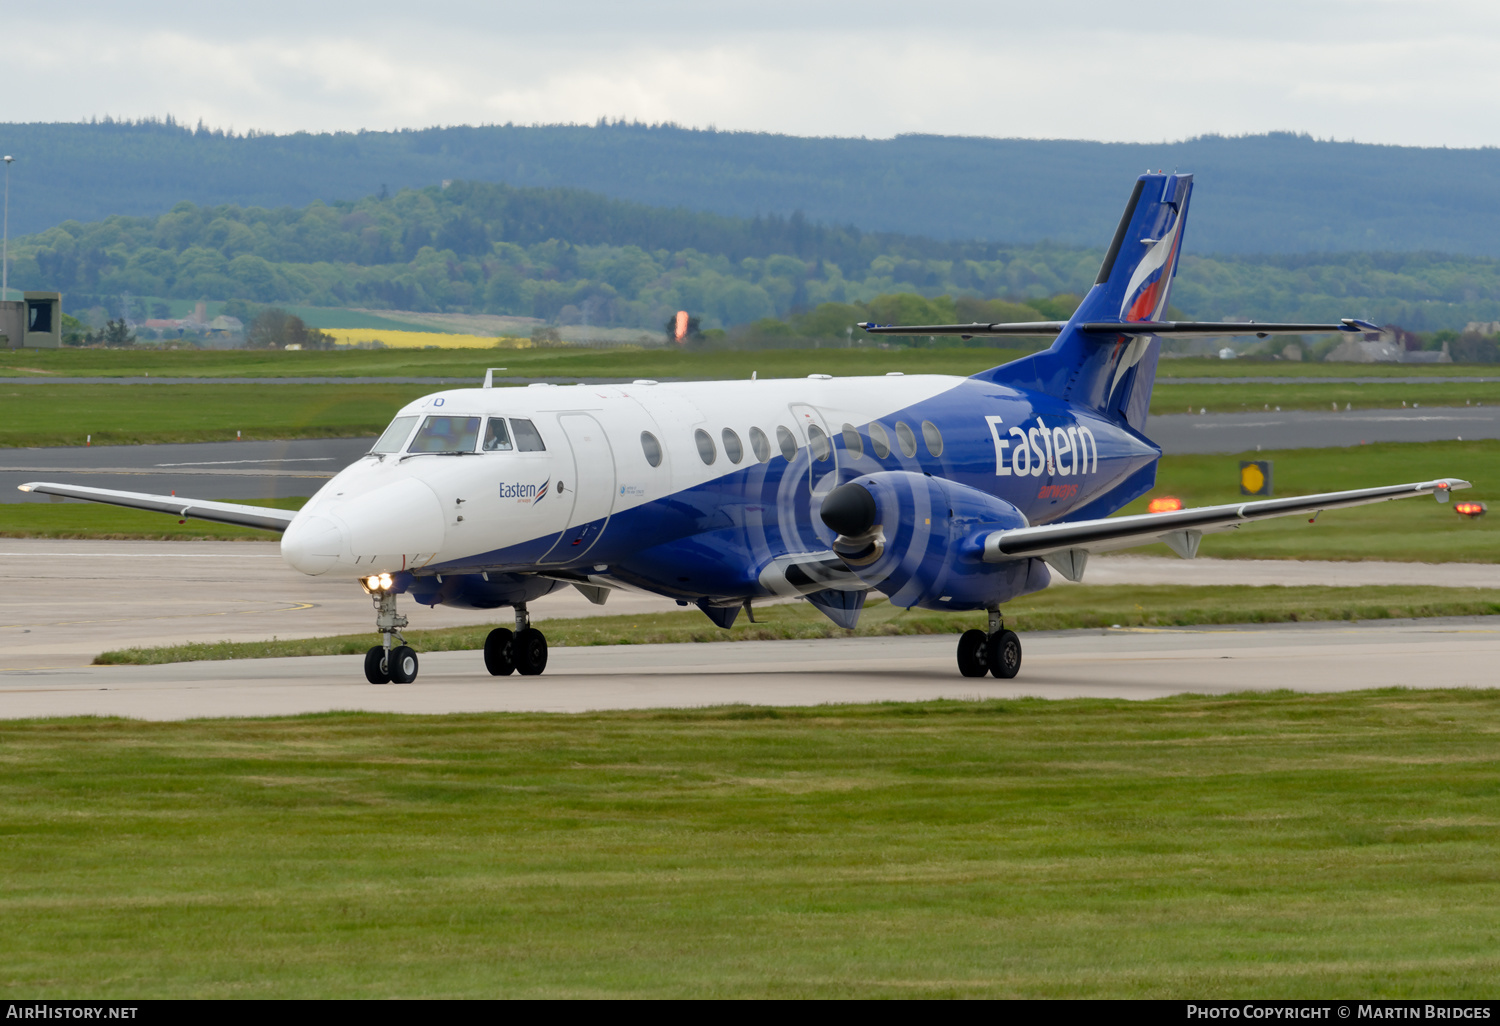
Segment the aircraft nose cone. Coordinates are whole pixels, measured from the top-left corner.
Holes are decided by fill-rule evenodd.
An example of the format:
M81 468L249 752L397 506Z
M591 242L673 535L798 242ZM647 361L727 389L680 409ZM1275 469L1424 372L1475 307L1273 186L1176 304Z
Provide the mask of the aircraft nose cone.
M346 533L340 525L325 517L309 516L294 521L284 534L281 543L281 551L284 561L293 568L307 575L320 575L333 568L340 556L347 548Z

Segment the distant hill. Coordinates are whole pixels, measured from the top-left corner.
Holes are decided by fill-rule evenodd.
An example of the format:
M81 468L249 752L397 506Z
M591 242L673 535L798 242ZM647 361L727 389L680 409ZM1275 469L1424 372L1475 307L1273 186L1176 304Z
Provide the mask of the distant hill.
M416 131L237 136L163 123L0 124L0 150L14 154L11 231L29 233L69 220L94 221L114 214L154 216L183 201L273 208L345 200L459 179L544 187L570 186L658 207L680 207L738 217L802 212L810 222L941 239L1020 244L1049 240L1071 246L1099 247L1106 243L1135 175L1148 167L1192 170L1199 178L1187 247L1198 254L1427 251L1500 257L1500 150L1412 148L1329 142L1283 133L1238 138L1206 137L1163 145L905 135L889 140L814 138L643 125L450 127Z
M533 316L553 323L657 329L672 312L685 308L702 317L704 327L730 327L828 304L865 303L895 293L1033 302L1089 289L1103 250L1046 243L1010 245L938 240L814 224L799 216L743 218L635 203L571 188L526 188L490 183L457 181L353 201L269 209L179 203L160 216L73 221L11 241L11 287L61 289L70 312L96 305L117 314L127 293L132 315L144 320L169 299ZM1172 300L1175 307L1191 317L1314 320L1356 316L1420 330L1459 329L1470 320L1500 320L1500 259L1409 253L1210 257L1189 253L1184 257ZM841 324L858 319L844 309Z

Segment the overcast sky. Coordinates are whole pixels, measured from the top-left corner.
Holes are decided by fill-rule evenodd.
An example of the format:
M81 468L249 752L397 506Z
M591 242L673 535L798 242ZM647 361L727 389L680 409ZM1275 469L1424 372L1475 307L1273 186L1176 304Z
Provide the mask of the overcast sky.
M267 131L385 129L443 124L591 122L602 116L795 134L885 137L904 132L1141 141L1286 130L1367 142L1464 147L1500 145L1500 4L1452 0L1238 0L1234 3L964 0L715 3L698 0L527 0L494 0L216 3L139 0L135 3L0 0L7 68L0 94L0 121L56 121L172 114L180 120Z

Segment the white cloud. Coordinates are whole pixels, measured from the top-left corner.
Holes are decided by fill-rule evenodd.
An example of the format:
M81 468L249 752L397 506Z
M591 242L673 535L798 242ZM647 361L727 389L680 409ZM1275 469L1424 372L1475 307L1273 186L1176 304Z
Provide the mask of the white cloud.
M148 2L136 5L66 2L48 11L48 23L7 13L8 35L29 40L11 53L23 66L8 82L7 118L28 121L173 114L180 120L275 131L410 127L479 122L590 122L601 116L801 134L886 136L907 132L1144 141L1283 129L1372 142L1465 146L1500 144L1495 107L1500 80L1500 8L1457 0L1317 0L1301 3L1124 5L1087 0L1052 3L794 3L784 0L735 7L668 0L630 4L580 0L566 7L459 0L430 17L411 3L264 3L250 20L242 9Z

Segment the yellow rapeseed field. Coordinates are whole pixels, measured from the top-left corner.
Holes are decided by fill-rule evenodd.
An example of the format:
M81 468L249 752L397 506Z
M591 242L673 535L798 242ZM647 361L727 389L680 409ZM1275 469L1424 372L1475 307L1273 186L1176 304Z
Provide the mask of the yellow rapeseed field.
M380 329L336 329L324 329L334 337L339 345L356 345L362 343L378 342L388 348L417 348L426 347L449 348L530 348L532 343L527 338L495 337L474 335Z

